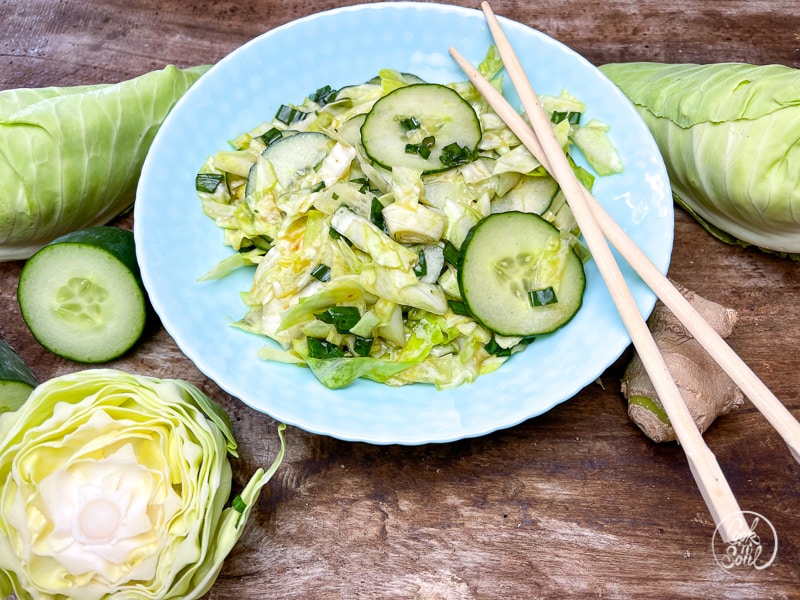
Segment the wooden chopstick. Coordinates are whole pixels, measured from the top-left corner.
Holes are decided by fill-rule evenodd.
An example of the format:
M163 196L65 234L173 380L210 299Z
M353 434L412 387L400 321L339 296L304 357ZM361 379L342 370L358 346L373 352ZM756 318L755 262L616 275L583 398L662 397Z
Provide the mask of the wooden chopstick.
M711 327L613 219L589 191L583 188L582 192L603 233L659 298L674 314L751 401L787 444L793 457L800 463L800 423L752 370L716 331ZM532 152L547 169L548 162L539 142L534 135ZM484 3L484 12L492 22L490 26L499 29L499 25L488 3Z
M583 195L605 236L634 269L641 278L682 323L749 399L784 440L796 461L800 462L800 423L732 348L691 305L614 220L590 192L581 186ZM529 149L550 173L549 163L538 139L534 135ZM493 33L502 31L488 3L484 2L482 6ZM511 51L511 57L502 56L511 47L506 38L501 55L504 61L508 60L516 62L515 71L525 77L524 71ZM529 82L519 80L514 86L529 90L522 104L535 102ZM530 131L526 124L522 122L523 129Z
M455 49L451 49L451 54L487 101L527 147L558 181L599 270L672 424L679 442L683 448L697 484L723 539L731 542L749 533L749 527L713 454L707 447L672 378L614 258L603 234L584 195L585 190L575 177L513 49L504 34L488 3L484 2L482 6L497 47L533 126L533 131L508 103Z

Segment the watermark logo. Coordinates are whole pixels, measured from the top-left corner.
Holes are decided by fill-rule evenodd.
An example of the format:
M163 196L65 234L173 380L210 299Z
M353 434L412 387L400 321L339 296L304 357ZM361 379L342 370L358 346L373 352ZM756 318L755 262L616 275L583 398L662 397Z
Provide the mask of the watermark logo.
M773 563L776 557L778 548L778 538L774 526L762 515L749 511L742 511L723 520L716 529L712 541L712 550L715 560L719 566L731 572L741 572L766 569ZM725 542L720 535L720 529L727 519L743 517L746 521L750 530L734 541Z

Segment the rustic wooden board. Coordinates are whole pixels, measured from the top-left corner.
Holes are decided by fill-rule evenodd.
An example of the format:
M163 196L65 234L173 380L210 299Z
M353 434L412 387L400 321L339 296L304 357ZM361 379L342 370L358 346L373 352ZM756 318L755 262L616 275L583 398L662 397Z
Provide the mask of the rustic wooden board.
M263 493L246 532L207 598L403 598L436 599L584 597L621 598L791 598L800 595L800 469L773 430L750 404L716 422L706 436L743 508L764 514L776 528L780 543L776 562L762 571L730 572L715 562L711 548L713 525L678 445L650 443L627 418L618 380L630 355L626 353L597 382L545 415L488 436L446 444L411 447L350 443L289 428L287 460ZM17 0L0 3L0 89L117 81L172 63L182 66L212 63L257 34L301 16L346 4L328 0L313 2L139 0L135 2ZM596 64L617 61L711 62L740 61L800 66L800 6L794 1L547 1L493 1L494 12L534 26L568 44ZM800 265L758 251L729 246L712 238L685 213L678 209L671 277L704 296L735 308L741 317L729 342L795 414L800 414ZM270 463L277 448L276 422L223 393L186 359L156 320L133 352L110 365L144 374L187 379L217 399L231 413L242 456L235 464L235 486L242 486L256 467ZM41 380L84 368L53 356L35 342L21 319L15 296L21 261L0 264L0 332L21 354ZM117 223L131 227L129 215Z

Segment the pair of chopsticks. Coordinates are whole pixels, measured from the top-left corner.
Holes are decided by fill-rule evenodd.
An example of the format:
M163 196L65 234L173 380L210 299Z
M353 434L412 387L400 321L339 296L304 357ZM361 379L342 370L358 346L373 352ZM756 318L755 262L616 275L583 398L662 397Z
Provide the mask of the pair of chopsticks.
M785 441L795 459L800 463L800 423L638 247L575 176L517 56L488 3L484 1L481 5L496 46L530 121L531 127L492 85L452 47L449 52L497 114L559 184L633 343L645 367L687 458L692 474L724 541L730 542L749 535L750 529L714 455L707 446L692 417L640 312L608 245L609 240L642 279L740 388Z

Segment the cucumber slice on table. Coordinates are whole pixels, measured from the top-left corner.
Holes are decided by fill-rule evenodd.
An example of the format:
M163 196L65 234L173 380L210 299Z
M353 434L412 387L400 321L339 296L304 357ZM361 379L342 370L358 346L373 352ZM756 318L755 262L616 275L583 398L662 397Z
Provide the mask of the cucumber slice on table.
M585 287L585 277L582 262L554 226L537 214L512 211L492 214L480 221L470 232L462 245L458 279L460 293L472 315L491 331L505 336L527 336L552 332L567 323L580 308Z
M38 383L34 375L26 364L5 339L0 338L0 413L17 410L24 402Z
M371 160L387 169L398 166L420 169L423 173L433 173L446 170L454 165L450 162L442 159L444 149L462 148L472 153L476 149L482 134L478 117L471 105L454 90L444 85L421 83L399 88L377 100L367 115L361 128L361 139L366 152ZM414 146L425 145L431 154L414 150ZM429 139L432 145L426 146Z
M132 347L142 334L146 319L146 297L135 255L133 232L116 227L100 226L73 232L59 238L41 249L27 261L21 272L18 289L18 299L23 318L37 341L53 353L74 361L88 363L106 362L119 356Z

